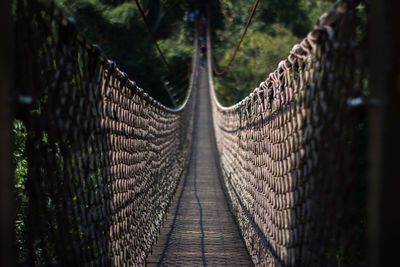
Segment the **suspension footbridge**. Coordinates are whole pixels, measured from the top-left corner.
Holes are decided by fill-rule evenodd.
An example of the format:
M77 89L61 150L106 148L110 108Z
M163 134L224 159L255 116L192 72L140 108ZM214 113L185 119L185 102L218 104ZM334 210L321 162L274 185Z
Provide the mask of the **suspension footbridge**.
M359 107L367 81L365 59L366 43L360 34L364 29L356 16L358 1L340 1L321 17L313 30L283 58L275 70L244 99L229 108L220 104L214 90L210 28L207 33L207 55L201 65L197 34L195 30L193 57L187 94L180 106L166 107L143 90L76 29L74 24L51 2L43 0L18 1L16 29L17 71L22 78L17 85L23 103L21 111L27 134L26 146L28 167L26 191L29 201L25 247L25 264L35 266L199 266L337 266L352 246L360 222L354 214L355 200L360 174L357 160L360 119Z

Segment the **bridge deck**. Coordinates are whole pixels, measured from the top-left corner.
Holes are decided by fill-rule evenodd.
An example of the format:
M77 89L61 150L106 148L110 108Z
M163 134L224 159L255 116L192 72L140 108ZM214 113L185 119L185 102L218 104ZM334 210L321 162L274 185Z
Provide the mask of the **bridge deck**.
M228 206L218 178L214 149L211 139L211 111L206 69L200 67L199 76L199 88L197 112L195 114L194 137L194 146L187 175L169 213L168 218L157 243L153 249L153 254L148 257L147 266L252 266L251 261Z

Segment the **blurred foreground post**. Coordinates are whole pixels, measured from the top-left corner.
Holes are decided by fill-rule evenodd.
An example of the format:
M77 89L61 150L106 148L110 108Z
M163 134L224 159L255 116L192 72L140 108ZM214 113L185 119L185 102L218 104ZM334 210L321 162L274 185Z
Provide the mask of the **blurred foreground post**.
M398 42L399 38L399 31L398 24L399 1L381 0L371 0L370 41L369 59L370 63L370 79L371 97L380 101L380 105L370 107L369 140L369 163L368 218L368 261L370 267L381 266L397 266L400 261L398 250L400 239L400 214L399 209L400 197L400 93L399 60L400 56L398 50L400 46Z
M15 266L15 213L14 178L12 164L13 143L12 128L12 108L11 91L13 79L12 77L13 73L13 38L12 29L11 6L11 0L2 0L0 3L0 27L1 31L0 54L0 256L1 266Z

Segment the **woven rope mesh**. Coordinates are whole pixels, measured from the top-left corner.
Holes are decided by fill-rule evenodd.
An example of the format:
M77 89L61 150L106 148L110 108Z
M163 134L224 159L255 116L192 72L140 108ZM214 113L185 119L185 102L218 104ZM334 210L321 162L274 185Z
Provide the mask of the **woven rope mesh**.
M355 266L360 263L354 244L358 242L359 218L357 207L357 191L360 187L359 158L358 143L361 112L349 104L349 100L360 97L366 82L365 41L362 37L366 30L360 19L358 6L350 1L341 1L333 7L331 12L321 17L317 26L300 44L294 46L287 59L280 62L278 68L245 99L230 108L219 104L213 90L210 43L208 51L210 86L213 104L214 128L223 177L235 214L248 249L255 264L262 266L340 266L343 256Z
M47 265L53 263L65 266L81 265L88 266L129 266L142 265L155 240L175 190L185 169L191 142L194 100L192 95L180 109L172 110L160 104L149 96L116 67L114 63L101 55L97 47L92 45L76 32L74 25L63 17L60 11L51 2L27 1L18 1L16 27L18 59L19 91L33 96L33 104L28 107L27 115L24 120L28 134L26 147L28 164L28 175L27 188L29 200L26 239L26 262L30 265ZM197 56L195 57L189 92L192 88Z

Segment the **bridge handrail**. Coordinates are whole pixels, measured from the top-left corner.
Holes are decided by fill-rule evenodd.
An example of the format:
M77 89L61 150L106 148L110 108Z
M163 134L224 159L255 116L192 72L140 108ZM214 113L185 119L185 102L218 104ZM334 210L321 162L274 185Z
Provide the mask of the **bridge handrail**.
M199 60L197 41L197 29L195 29L193 58L188 92L182 105L175 109L167 107L157 101L143 90L102 53L98 46L91 43L77 31L74 20L65 17L53 1L37 0L17 0L15 24L16 77L15 94L25 101L16 105L17 115L26 130L26 139L23 147L27 169L24 196L29 203L22 215L25 229L18 241L20 245L19 261L30 266L60 265L65 266L135 266L142 265L156 240L179 182L185 172L191 146Z
M264 266L338 266L344 258L349 266L356 264L350 257L362 253L360 247L353 246L353 250L343 253L343 249L354 243L354 239L359 238L361 214L353 215L358 204L356 196L362 189L359 183L361 174L357 166L364 155L358 150L362 139L360 114L354 109L353 100L362 96L367 83L365 26L358 16L358 1L344 0L334 5L329 13L322 15L314 29L298 44L294 45L287 58L279 63L277 68L253 92L236 104L226 107L219 102L213 85L211 33L209 29L207 41L208 74L214 131L223 181L244 240L255 265Z

